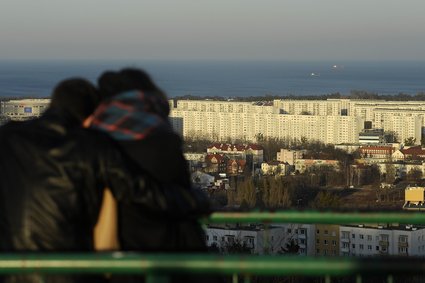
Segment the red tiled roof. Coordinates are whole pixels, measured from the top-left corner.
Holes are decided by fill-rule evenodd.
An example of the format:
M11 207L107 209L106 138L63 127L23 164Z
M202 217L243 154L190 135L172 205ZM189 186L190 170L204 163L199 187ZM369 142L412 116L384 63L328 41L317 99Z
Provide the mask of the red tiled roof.
M259 145L255 144L247 144L249 145L241 144L225 144L215 143L207 147L210 149L215 148L224 151L245 151L249 149L254 150L263 150L263 147Z
M224 158L224 156L219 154L209 154L205 157L206 161L212 162L210 161L214 158L216 158L218 162L221 162Z
M425 150L420 146L414 146L416 147L411 147L407 149L404 149L400 150L403 154L416 155L425 155Z

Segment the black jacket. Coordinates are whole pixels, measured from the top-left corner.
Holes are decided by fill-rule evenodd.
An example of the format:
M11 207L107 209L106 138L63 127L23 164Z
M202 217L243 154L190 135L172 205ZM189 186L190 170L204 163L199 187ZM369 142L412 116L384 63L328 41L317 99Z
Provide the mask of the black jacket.
M195 211L188 210L189 214L185 214L178 208L167 208L164 214L146 211L143 204L137 204L137 197L133 197L129 201L123 200L119 202L119 232L121 247L125 250L137 250L153 252L205 252L206 248L204 232L198 222L199 214ZM176 133L169 132L167 133L156 133L142 140L130 141L120 141L123 150L133 161L134 166L138 167L140 172L146 172L160 183L161 190L170 194L171 198L176 198L184 192L190 190L190 177L187 164L182 152L182 140ZM203 203L199 203L194 206L204 205L203 209L208 210L208 203L205 199ZM199 202L198 198L192 201Z
M49 109L41 118L24 122L10 122L0 128L0 252L81 252L93 250L93 229L97 220L104 187L110 187L117 197L122 194L131 186L129 177L124 169L122 156L111 139L105 134L89 129L83 129L75 122ZM23 277L9 277L7 282L41 282L39 277L35 275ZM46 277L45 282L82 282L75 277Z

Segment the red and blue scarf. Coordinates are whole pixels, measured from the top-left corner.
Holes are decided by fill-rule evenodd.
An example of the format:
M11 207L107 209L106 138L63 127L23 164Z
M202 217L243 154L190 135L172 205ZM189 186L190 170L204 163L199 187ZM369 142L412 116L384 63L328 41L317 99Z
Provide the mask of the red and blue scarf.
M145 138L155 132L168 132L173 131L168 119L169 109L168 101L160 94L153 92L144 92L137 89L132 91L124 92L114 96L109 100L101 103L94 113L94 117L92 123L92 127L108 132L114 138L118 140L140 140Z

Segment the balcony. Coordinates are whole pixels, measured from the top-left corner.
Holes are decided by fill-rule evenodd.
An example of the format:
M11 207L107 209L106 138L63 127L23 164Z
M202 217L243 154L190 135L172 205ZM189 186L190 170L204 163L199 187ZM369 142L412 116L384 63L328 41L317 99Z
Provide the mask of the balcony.
M117 253L67 254L0 254L0 274L34 273L43 274L62 274L67 273L94 274L113 273L126 274L136 274L145 275L147 283L162 282L169 282L167 275L176 273L217 275L230 276L235 283L240 275L247 282L251 282L252 276L286 276L325 277L325 282L331 282L331 277L348 276L354 276L357 282L361 282L362 275L384 275L389 282L393 282L393 276L409 274L423 275L425 271L423 267L424 260L420 258L392 257L393 256L365 258L345 257L274 256L268 255L261 256L253 255L236 255L196 254L149 254L115 252ZM207 223L313 223L337 224L342 223L396 223L425 224L425 213L330 213L283 211L281 212L215 213L203 221Z
M348 243L350 242L350 238L341 238L341 242Z
M388 247L389 246L389 242L387 241L381 241L383 240L379 241L379 245L382 247Z

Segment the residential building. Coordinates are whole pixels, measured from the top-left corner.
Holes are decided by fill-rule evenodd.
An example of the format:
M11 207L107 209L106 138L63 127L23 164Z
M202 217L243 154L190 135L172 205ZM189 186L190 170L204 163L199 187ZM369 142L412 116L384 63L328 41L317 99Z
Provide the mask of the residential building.
M243 246L249 250L253 254L257 254L261 255L266 254L276 254L280 253L290 237L290 235L286 234L284 228L270 225L266 227L264 224L238 225L222 224L224 225L209 225L206 229L206 243L208 247L216 247L220 252L225 253L230 249L232 245L238 245Z
M264 159L264 155L262 146L255 144L233 144L219 143L215 143L207 147L207 153L220 154L224 154L230 158L234 158L247 159L247 156L251 156L254 163L261 163Z
M272 161L268 162L263 162L261 165L261 171L263 175L288 175L291 170L292 166L285 162L275 161Z
M0 114L8 117L12 120L18 121L22 120L26 120L38 117L47 109L50 103L50 99L14 99L12 100L2 100L0 103Z
M315 224L316 231L315 238L316 238L315 247L315 255L320 256L339 256L340 252L340 234L339 236L340 229L339 225L335 225Z
M284 149L280 149L280 150L277 154L277 161L284 162L288 163L290 165L294 165L296 160L301 159L302 159L304 154L307 151L305 150L296 150Z
M383 256L387 255L408 256L425 256L425 227L416 227L412 225L401 225L397 226L385 225L368 226L360 225L340 225L340 256Z
M339 170L339 161L335 160L330 160L310 159L298 159L295 163L295 171L299 172L300 173L304 173L305 171L313 169L314 167L318 168L322 167L329 167L334 169L335 170Z
M350 143L357 143L359 139L359 134L364 128L366 122L367 128L381 129L386 133L393 133L395 138L402 143L405 139L414 138L416 145L420 143L422 131L425 119L425 102L415 101L405 101L401 103L397 101L341 99L329 99L327 100L274 100L272 104L261 102L211 101L197 101L179 100L171 110L171 117L178 117L183 119L183 136L204 136L218 140L235 139L241 139L254 142L260 135L264 137L285 138L291 140L305 138L331 144Z

